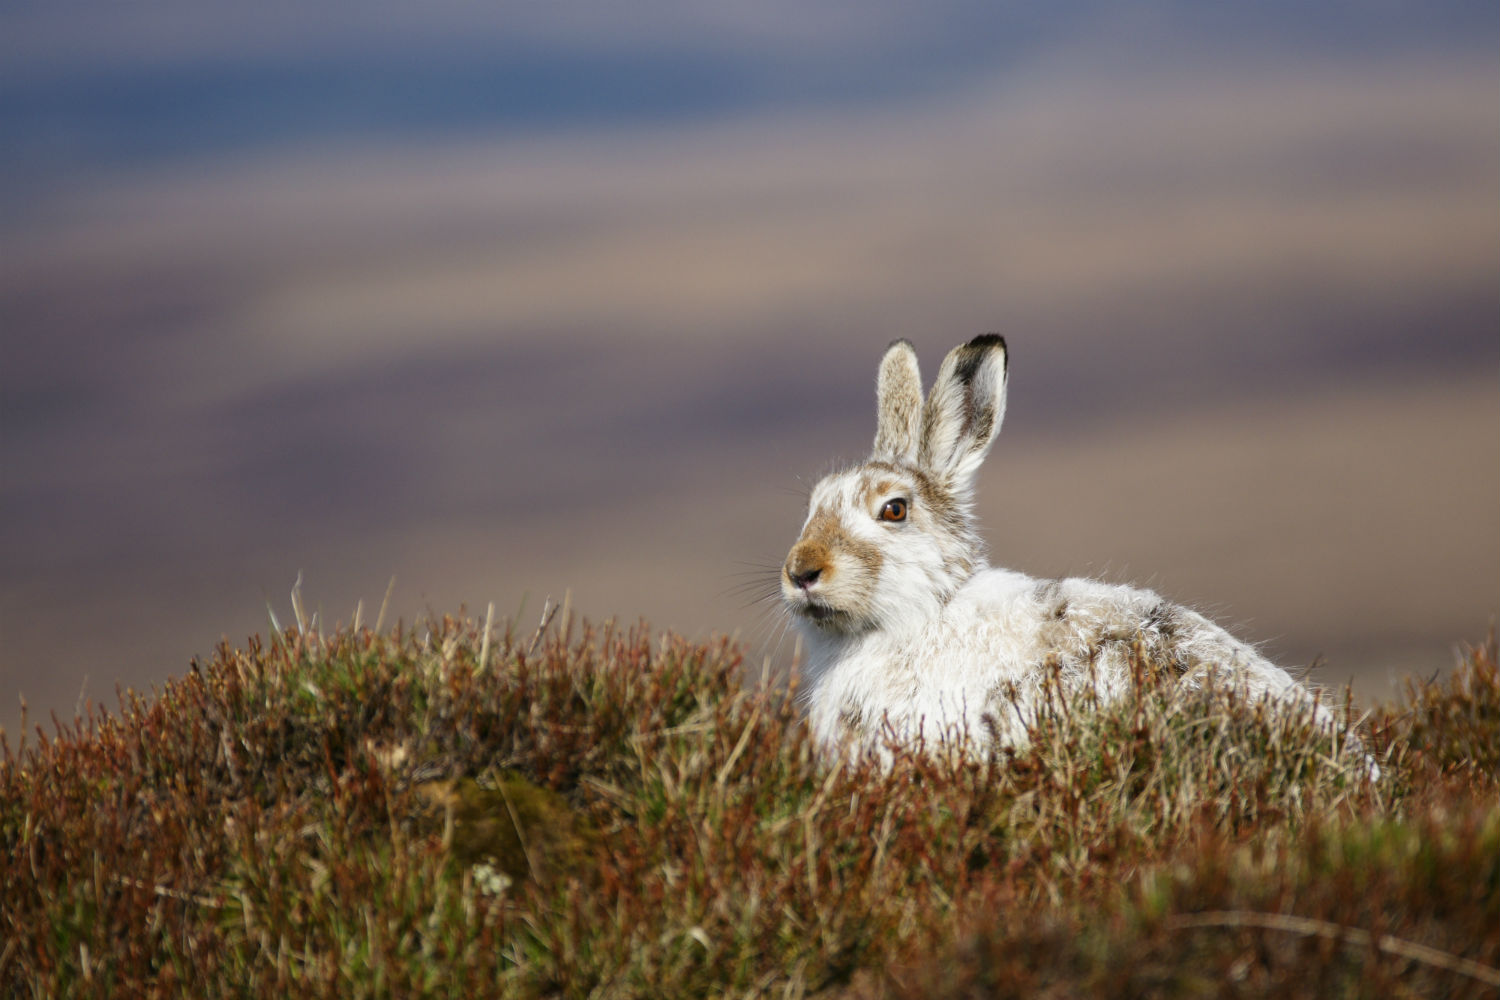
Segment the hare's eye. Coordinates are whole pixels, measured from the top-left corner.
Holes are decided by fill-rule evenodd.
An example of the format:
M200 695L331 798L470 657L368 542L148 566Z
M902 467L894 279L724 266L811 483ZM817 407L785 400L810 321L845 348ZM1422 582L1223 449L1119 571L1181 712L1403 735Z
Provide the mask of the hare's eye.
M895 498L887 501L883 506L879 516L880 520L888 522L901 522L907 519L908 502L901 498Z

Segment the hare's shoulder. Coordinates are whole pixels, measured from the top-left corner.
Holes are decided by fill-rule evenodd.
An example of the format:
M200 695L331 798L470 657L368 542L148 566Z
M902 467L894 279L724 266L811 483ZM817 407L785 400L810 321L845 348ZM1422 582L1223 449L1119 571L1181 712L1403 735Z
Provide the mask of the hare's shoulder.
M990 566L974 574L961 586L948 605L950 616L984 616L1000 609L1026 603L1042 581L1019 572Z

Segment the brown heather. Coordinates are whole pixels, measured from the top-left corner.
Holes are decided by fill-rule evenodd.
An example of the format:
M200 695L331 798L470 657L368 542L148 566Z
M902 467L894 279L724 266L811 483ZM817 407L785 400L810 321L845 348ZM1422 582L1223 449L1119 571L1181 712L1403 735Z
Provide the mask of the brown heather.
M1307 723L1222 699L1173 713L1143 659L1134 693L1110 708L1058 701L1025 751L983 764L942 762L894 749L890 768L820 760L786 691L744 687L735 650L611 627L485 638L474 624L447 619L413 632L290 631L218 655L151 699L136 696L4 752L0 767L0 997L488 997L1493 996L1500 987L1500 691L1493 638L1442 685L1415 685L1406 701L1367 720L1365 739L1383 760L1379 781Z

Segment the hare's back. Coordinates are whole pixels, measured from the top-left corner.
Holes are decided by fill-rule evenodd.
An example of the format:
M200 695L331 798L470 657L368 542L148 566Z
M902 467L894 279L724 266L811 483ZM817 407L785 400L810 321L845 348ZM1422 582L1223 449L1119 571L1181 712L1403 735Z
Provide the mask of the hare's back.
M1087 678L1105 693L1120 689L1129 681L1132 658L1141 654L1173 675L1201 678L1208 673L1243 678L1255 689L1279 691L1295 684L1286 673L1263 658L1251 647L1195 611L1169 601L1150 590L1083 578L1036 580L1005 571L991 571L977 575L963 597L978 633L989 635L990 663L1003 662L1003 674L1028 673L1039 665L1060 668L1064 678Z

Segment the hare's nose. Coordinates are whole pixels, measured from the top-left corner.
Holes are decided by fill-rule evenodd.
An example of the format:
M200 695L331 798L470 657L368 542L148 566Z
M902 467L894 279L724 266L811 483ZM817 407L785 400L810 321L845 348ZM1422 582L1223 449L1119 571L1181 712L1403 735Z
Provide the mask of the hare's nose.
M798 570L789 566L787 571L789 578L794 585L804 590L809 588L817 582L822 572L821 567L814 567Z
M819 541L804 539L794 546L788 557L784 566L784 572L788 581L794 586L804 591L808 590L829 572L830 553L826 545Z

